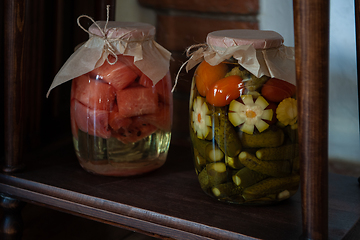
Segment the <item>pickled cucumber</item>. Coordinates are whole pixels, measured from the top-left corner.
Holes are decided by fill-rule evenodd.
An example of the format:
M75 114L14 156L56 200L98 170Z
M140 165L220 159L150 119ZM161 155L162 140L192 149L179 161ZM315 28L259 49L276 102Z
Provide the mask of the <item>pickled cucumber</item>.
M224 154L217 146L215 142L206 140L198 139L193 131L194 130L190 130L190 135L193 145L194 149L196 149L201 156L206 159L207 162L215 162L223 160L224 156Z
M215 163L211 163L206 165L207 174L208 176L210 185L212 186L220 184L226 182L227 178L227 169L225 163L221 162L217 162Z
M233 126L227 117L227 112L225 108L216 107L215 110L213 117L214 127L215 131L214 138L218 145L221 150L227 155L231 157L233 157L237 156L240 152L242 147L241 146L241 142Z
M252 170L246 167L244 167L235 174L232 177L234 184L237 186L244 188L248 187L268 177L268 176Z
M225 77L232 76L234 75L239 76L244 80L250 79L252 74L248 71L244 69L242 70L241 71L240 67L235 67L231 69L232 70L228 72L225 76Z
M85 160L89 160L92 164L102 165L103 164L108 164L108 163L107 140L100 137L94 136L80 130L78 130L78 146L80 157Z
M259 78L258 78L254 75L251 74L251 78L247 81L245 83L245 88L249 90L250 91L254 91L258 89L263 86L263 85L269 78L270 77L266 76L265 75Z
M268 129L261 133L253 134L248 134L243 132L239 132L242 146L245 148L256 148L273 147L277 147L282 145L284 141L284 134L282 130L278 128L274 129Z
M196 171L201 172L201 171L203 168L207 163L206 159L200 155L197 149L193 149L194 153L195 167Z
M290 162L285 160L283 161L263 161L256 158L256 156L247 152L244 151L239 154L239 158L240 162L250 169L263 174L274 177L282 177L286 176L290 174L292 169L291 170Z
M286 126L284 129L286 134L289 138L291 141L292 142L298 142L298 130L296 129L292 129L292 126Z
M259 78L258 78L245 69L241 70L240 67L233 67L231 71L227 73L225 77L231 76L234 75L240 76L245 84L245 88L250 91L254 91L260 88L269 78L270 77L266 76L265 75Z
M300 176L296 174L290 176L278 178L268 178L261 181L260 182L248 187L244 189L242 194L245 200L251 200L263 197L267 195L274 194L278 195L276 197L280 197L284 198L284 194L286 197L286 191L285 193L282 191L288 190L289 192L293 190L298 187L300 179ZM283 194L279 196L280 193L281 194L282 193Z
M296 157L293 159L292 160L292 173L299 173L300 167L300 157L298 157L300 156Z
M219 163L213 163L207 164L205 168L199 173L198 177L200 184L201 188L206 191L209 188L226 182L227 178L227 173L225 164L221 162L217 162Z
M230 157L226 155L225 156L225 164L233 169L240 169L244 167L244 165L242 164L237 156L235 157Z
M238 186L237 186L231 182L227 182L227 183L220 184L216 186L212 187L212 192L214 195L215 196L219 198L225 198L241 194L243 188Z
M273 160L287 160L295 158L299 153L298 148L298 144L287 144L289 145L284 145L279 147L267 148L262 148L256 151L256 157L261 160L268 160L266 161Z
M198 174L198 178L201 188L205 190L209 188L210 186L210 184L209 177L208 177L206 168L205 168Z

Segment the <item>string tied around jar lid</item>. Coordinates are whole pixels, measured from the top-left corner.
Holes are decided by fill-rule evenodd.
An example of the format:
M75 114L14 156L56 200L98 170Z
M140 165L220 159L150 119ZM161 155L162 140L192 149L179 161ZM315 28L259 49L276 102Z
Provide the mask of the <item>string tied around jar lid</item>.
M116 38L111 38L111 36L108 36L107 31L107 27L109 20L109 11L110 5L107 5L107 17L105 25L103 29L96 23L94 19L87 15L81 15L77 18L77 22L78 26L86 32L91 36L99 37L103 39L105 44L104 43L104 47L105 51L109 52L115 59L112 63L109 59L107 55L106 59L107 61L110 65L114 65L118 60L118 59L115 48L110 43L118 41L128 34L132 32L133 30L127 32ZM99 30L102 35L102 36L97 35L92 33L83 27L80 23L80 19L84 17L90 19L95 25Z
M184 66L186 66L186 71L189 72L187 71L193 67L194 66L189 67L188 63L191 61L193 61L197 63L195 65L202 60L204 56L204 52L208 50L209 49L209 45L206 43L199 43L201 44L196 44L192 45L186 49L186 57L190 58L184 62L179 69L179 70L175 78L174 85L171 91L172 92L175 90L178 80L180 72L181 72Z

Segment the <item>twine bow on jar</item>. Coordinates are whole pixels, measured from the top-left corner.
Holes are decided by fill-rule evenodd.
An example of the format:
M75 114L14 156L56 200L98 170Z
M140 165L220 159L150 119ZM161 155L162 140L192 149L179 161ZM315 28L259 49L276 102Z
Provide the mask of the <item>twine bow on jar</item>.
M190 58L184 62L179 69L179 70L175 78L174 85L172 89L172 93L175 90L178 80L180 72L181 72L184 66L186 66L186 73L196 65L202 61L204 57L204 52L208 51L209 47L208 44L204 43L200 43L202 44L196 44L191 46L186 49L186 57Z
M171 57L171 53L160 45L154 41L155 27L147 23L125 22L121 22L109 21L109 4L107 7L107 17L106 21L100 21L96 22L90 17L86 15L78 16L77 23L79 27L89 34L89 40L77 47L75 51L67 60L56 75L46 95L48 97L52 89L65 82L85 74L102 65L106 61L111 65L116 64L119 60L118 55L132 56L134 59L134 63L137 68L152 80L154 84L160 81L166 74L169 70L170 61ZM80 19L84 17L90 19L93 23L87 31L80 23ZM113 56L115 60L109 59L109 55Z
M87 15L80 15L77 19L77 23L80 28L86 32L92 37L99 37L103 39L104 43L104 50L110 53L115 59L112 63L107 56L106 61L111 65L113 65L117 62L118 58L116 53L116 49L111 45L112 42L116 42L122 39L123 37L132 32L132 30L127 32L120 36L116 38L111 38L111 36L108 36L107 26L109 21L109 11L110 5L107 5L107 17L105 25L103 29L94 21L94 19ZM98 29L102 35L102 36L97 35L92 33L83 27L80 23L80 19L84 17L90 19L93 23Z

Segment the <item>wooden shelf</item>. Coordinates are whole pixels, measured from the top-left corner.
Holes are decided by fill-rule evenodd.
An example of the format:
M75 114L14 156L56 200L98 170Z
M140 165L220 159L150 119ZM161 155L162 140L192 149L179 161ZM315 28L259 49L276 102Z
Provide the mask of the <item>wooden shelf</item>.
M4 0L4 19L4 66L4 137L5 157L0 178L0 203L5 216L0 233L14 239L21 235L20 212L23 200L110 224L163 238L190 239L297 239L301 236L305 239L359 239L360 231L360 197L359 186L356 178L328 173L328 106L329 2L324 0L294 1L294 26L299 133L299 148L301 163L301 189L293 198L276 205L262 207L231 205L216 201L203 193L197 180L189 148L172 145L166 164L161 168L143 176L128 178L117 178L92 175L83 170L78 163L70 141L59 148L49 146L30 156L26 156L33 147L37 147L50 138L58 139L66 125L60 110L65 106L62 99L65 95L59 93L50 106L39 99L46 94L41 92L59 61L63 44L69 50L68 43L51 45L61 39L70 39L71 28L58 24L71 18L66 10L68 5L57 3L47 5L50 1L43 0L36 4L32 1L16 0ZM105 12L105 4L115 5L115 0L95 0L103 9L96 8L96 12ZM355 11L357 35L359 39L359 11ZM184 109L175 111L180 115L188 110L186 104ZM21 171L17 171L24 163L27 167ZM360 7L359 0L355 0L356 9ZM75 3L83 9L87 4ZM56 25L56 33L49 32ZM61 9L55 14L54 9Z
M251 239L255 238L266 239L299 239L302 233L301 206L300 191L292 198L279 204L268 206L247 206L226 204L215 200L205 194L200 188L193 166L189 148L183 146L171 145L168 159L164 166L153 172L141 176L124 178L107 177L90 174L81 168L75 156L71 143L59 148L50 148L42 150L40 155L34 155L31 165L21 172L9 174L4 173L0 174L0 191L21 200L54 208L143 233L154 234L160 238L191 239ZM342 239L358 220L360 215L360 195L359 186L356 178L335 174L329 174L329 239Z

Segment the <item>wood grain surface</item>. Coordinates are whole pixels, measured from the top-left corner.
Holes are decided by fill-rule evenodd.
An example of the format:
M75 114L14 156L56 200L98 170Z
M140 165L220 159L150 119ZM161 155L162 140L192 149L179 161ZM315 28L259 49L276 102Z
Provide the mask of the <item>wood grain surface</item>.
M295 56L296 58L296 67L299 135L299 145L301 164L301 180L303 239L328 239L328 119L328 94L329 82L328 78L329 52L329 1L323 0L317 0L313 1L309 0L301 1L294 1Z
M71 144L59 149L54 148L44 149L36 155L37 161L22 172L0 175L0 188L2 192L16 197L20 199L102 222L143 233L154 234L159 238L192 239L250 239L254 238L265 239L299 239L302 233L302 223L301 216L302 212L300 190L293 198L276 205L258 207L227 204L219 202L208 196L201 190L195 172L191 157L190 149L181 146L171 145L168 159L164 166L153 172L141 176L129 178L121 178L98 176L86 172L79 165L73 151ZM349 177L331 173L329 183L331 189L329 193L329 239L341 239L358 220L360 213L360 195L358 183L356 177Z

